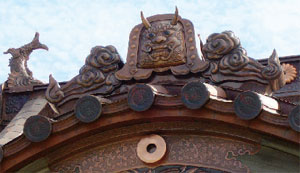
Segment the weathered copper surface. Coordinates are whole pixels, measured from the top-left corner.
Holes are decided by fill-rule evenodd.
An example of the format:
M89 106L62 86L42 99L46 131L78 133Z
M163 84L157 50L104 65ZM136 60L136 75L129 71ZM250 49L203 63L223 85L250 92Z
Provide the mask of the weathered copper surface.
M102 106L100 101L97 97L89 95L90 96L85 96L79 99L76 104L75 107L75 114L76 118L83 122L88 123L92 122L96 120L100 117L102 110Z
M247 120L253 119L258 116L262 109L262 104L260 99L258 95L253 92L249 91L247 91L238 95L236 99L234 101L234 106L235 112L238 117L242 119Z
M181 99L184 105L189 108L192 109L198 109L200 108L209 100L210 94L207 89L205 85L200 82L190 82L183 87L181 93Z
M52 129L52 125L48 118L44 117L45 116L35 115L37 116L32 116L26 120L25 124L24 125L24 134L26 137L28 139L33 142L40 142L46 139L50 136Z
M152 90L148 85L142 84L138 84L133 87L132 87L128 93L128 104L130 108L136 111L144 111L150 108L154 101L155 95Z
M10 73L7 82L7 86L10 87L22 87L30 85L44 84L42 82L33 78L32 73L29 69L27 65L27 61L29 60L29 57L33 50L38 49L43 49L48 50L48 47L45 45L40 43L39 40L39 33L36 33L34 39L29 43L19 48L11 48L7 50L7 51L3 53L6 54L10 53L12 56L9 63L10 69Z
M298 105L294 107L290 113L288 119L289 117L289 123L292 128L298 132L300 132L300 105Z

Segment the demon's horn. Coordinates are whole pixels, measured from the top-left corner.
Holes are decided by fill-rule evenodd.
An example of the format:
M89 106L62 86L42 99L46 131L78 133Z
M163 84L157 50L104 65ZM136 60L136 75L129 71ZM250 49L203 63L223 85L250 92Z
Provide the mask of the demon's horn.
M142 22L147 29L151 27L151 25L148 20L144 17L142 10L141 13L141 18Z
M171 23L172 25L176 25L178 21L178 9L176 5L174 17Z

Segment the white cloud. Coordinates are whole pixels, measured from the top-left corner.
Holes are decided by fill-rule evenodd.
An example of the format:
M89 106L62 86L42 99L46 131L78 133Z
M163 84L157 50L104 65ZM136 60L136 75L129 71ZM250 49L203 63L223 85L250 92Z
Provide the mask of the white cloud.
M246 1L225 1L221 0L203 1L163 1L158 0L130 1L115 1L111 0L99 1L84 1L76 0L68 1L64 0L56 1L43 1L0 1L0 52L4 52L11 47L18 47L31 41L36 31L40 31L40 38L41 42L47 44L49 48L49 52L42 50L33 52L29 61L29 65L35 77L46 82L48 81L48 75L52 73L58 81L64 81L69 80L77 74L91 48L97 45L114 45L118 50L124 61L126 57L129 33L134 26L140 23L140 10L144 11L145 16L174 12L175 5L177 5L181 16L190 20L194 23L196 33L199 33L204 41L208 35L214 32L221 32L225 30L233 30L240 39L247 51L249 56L256 58L267 58L275 47L280 56L299 54L300 22L298 22L300 15L299 9L300 4L297 0L285 1L274 0L270 1L266 0ZM8 60L11 56L0 54L0 83L5 81L9 72Z

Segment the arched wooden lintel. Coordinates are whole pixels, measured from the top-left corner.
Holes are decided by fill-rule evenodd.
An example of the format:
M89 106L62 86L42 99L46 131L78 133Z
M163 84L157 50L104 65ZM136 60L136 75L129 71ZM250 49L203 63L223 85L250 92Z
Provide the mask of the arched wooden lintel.
M280 126L267 123L259 119L255 119L250 121L241 120L231 111L233 113L221 113L205 108L194 110L187 109L181 106L177 107L168 107L154 106L146 112L136 112L129 110L121 113L113 114L105 114L98 120L89 124L80 123L73 115L66 119L53 124L53 131L50 137L45 141L38 143L29 143L23 135L15 141L15 147L22 147L17 145L18 142L22 142L23 146L23 149L15 154L5 158L2 162L1 172L11 171L15 171L20 168L39 157L44 155L44 156L69 142L79 140L93 134L116 128L130 126L130 125L154 122L167 122L178 121L193 122L212 121L231 125L236 128L236 131L240 131L242 127L247 131L254 132L254 131L267 133L289 141L296 144L299 140L299 133L286 126ZM10 150L15 150L14 146L9 146L11 147L6 149L4 155L7 155ZM212 107L213 103L208 103L206 107ZM263 112L260 116L264 116L268 112ZM203 131L209 132L209 129L204 128ZM259 143L259 141L251 141L255 143ZM243 138L242 136L237 138Z

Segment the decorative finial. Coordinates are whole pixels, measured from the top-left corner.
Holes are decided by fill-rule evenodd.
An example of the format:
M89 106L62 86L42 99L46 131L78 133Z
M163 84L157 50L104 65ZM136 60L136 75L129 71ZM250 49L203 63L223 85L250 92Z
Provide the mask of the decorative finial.
M8 87L15 87L26 86L31 85L42 84L42 82L33 78L32 73L29 69L27 65L27 61L29 60L29 56L32 52L33 50L38 49L43 49L48 50L48 47L45 45L40 43L39 38L39 33L37 32L36 31L34 39L29 43L19 48L11 48L7 50L7 51L3 53L6 54L10 53L12 56L9 63L11 73L10 73L7 81Z

